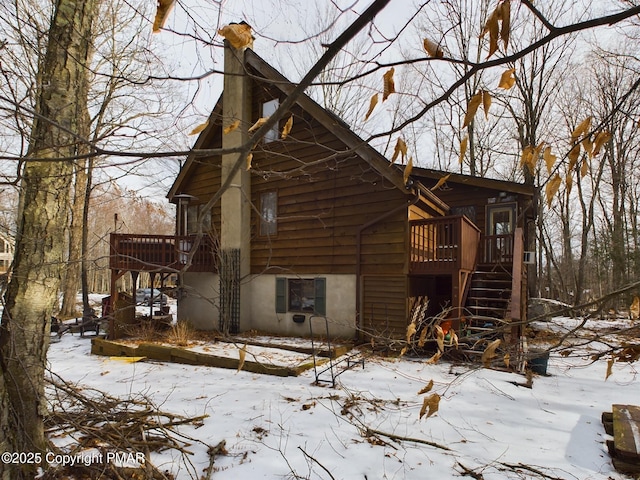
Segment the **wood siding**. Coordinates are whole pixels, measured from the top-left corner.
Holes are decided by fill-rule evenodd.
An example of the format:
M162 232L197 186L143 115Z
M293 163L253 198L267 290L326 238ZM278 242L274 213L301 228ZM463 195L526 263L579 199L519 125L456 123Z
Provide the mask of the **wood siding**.
M376 339L403 338L406 334L406 329L408 322L407 302L408 292L408 276L377 276L367 275L362 278L363 286L362 328L366 334Z
M358 230L366 224L396 209L395 213L361 232L361 257L362 273L407 273L408 204L412 196L396 188L359 156L347 151L342 141L297 106L293 111L294 118L292 131L287 139L259 144L253 152L251 197L256 209L252 221L251 273L257 274L270 271L303 274L356 273ZM259 210L261 194L272 191L277 192L277 234L270 236L261 236ZM274 92L256 82L253 92L254 102L254 118L260 116L260 105L271 98Z

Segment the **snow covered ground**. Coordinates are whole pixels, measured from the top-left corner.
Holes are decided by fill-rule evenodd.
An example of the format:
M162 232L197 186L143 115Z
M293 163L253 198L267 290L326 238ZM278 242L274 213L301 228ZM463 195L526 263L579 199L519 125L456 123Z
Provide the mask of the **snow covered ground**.
M51 370L66 380L102 390L114 396L149 396L162 410L189 416L208 415L201 427L185 426L180 431L211 446L225 439L228 455L217 457L212 479L300 478L319 479L454 479L458 478L509 479L627 479L614 471L605 444L607 438L599 417L615 403L640 404L637 364L615 363L612 375L605 381L607 360L590 362L587 349L564 356L551 354L547 376L534 376L533 388L524 387L523 375L444 362L432 366L419 359L368 358L364 366L343 372L336 388L314 385L313 369L297 377L282 378L223 369L148 361L133 363L90 354L90 339L65 334L60 342L51 345L48 356ZM197 478L209 464L206 445L194 444L189 447L195 472L174 453L152 454L153 463L174 473L178 479ZM431 379L441 399L437 414L419 419L424 396L417 394ZM557 328L569 328L576 320L555 319Z

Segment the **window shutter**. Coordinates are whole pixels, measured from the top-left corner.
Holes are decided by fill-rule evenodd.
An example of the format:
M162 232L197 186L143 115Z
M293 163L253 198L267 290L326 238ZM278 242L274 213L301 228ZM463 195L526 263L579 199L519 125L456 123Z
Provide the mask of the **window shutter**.
M315 278L315 289L314 312L317 314L322 315L326 315L326 278Z
M286 313L287 310L286 305L286 278L276 278L276 313Z

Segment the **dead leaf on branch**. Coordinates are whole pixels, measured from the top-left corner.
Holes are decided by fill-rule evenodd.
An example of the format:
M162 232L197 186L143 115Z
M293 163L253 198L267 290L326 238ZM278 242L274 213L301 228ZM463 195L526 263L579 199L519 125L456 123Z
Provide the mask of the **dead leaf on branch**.
M253 153L250 152L247 156L246 159L246 170L248 171L251 169L252 165Z
M378 102L378 94L376 93L371 97L370 101L369 108L365 116L365 122L369 118L376 106Z
M425 398L419 414L420 420L426 413L426 417L428 418L438 412L439 408L440 397L437 393L433 393L433 394Z
M489 344L484 351L481 358L482 363L485 368L487 368L490 366L491 362L496 356L496 350L501 343L501 339L496 339Z
M581 144L577 142L570 151L567 156L569 160L568 170L571 171L573 170L579 158L581 150Z
M410 344L411 340L417 329L415 323L411 322L408 326L406 332L406 342Z
M285 124L282 131L281 137L284 141L287 137L291 131L293 124L293 115L291 115Z
M246 355L246 350L247 344L246 344L241 348L239 348L239 362L237 372L241 371L243 367L245 361Z
M551 146L547 146L544 151L543 156L547 169L547 170L550 175L552 171L554 166L557 159L557 156L553 155L551 152Z
M438 362L442 355L442 352L438 351L424 363L429 364L435 364Z
M556 193L557 193L562 182L562 180L559 174L557 174L548 181L545 190L546 198L547 202L547 206L550 207L554 197Z
M444 332L442 328L439 325L435 327L436 333L436 340L439 352L444 352Z
M238 119L223 129L223 134L227 134L237 129L240 125L240 120Z
M407 185L408 181L413 169L413 161L412 157L410 157L405 168L403 173L403 177L404 185Z
M506 353L503 358L503 362L508 369L510 366L510 354L508 353Z
M468 136L466 136L461 140L460 144L460 148L459 163L462 164L467 150L468 144Z
M487 58L491 57L498 49L498 43L501 39L506 50L509 41L510 33L510 0L502 0L488 18L486 23L480 35L480 39L489 34L489 51Z
M152 33L158 33L163 28L169 14L176 0L158 0L156 14L153 25Z
M597 156L600 152L601 148L611 139L611 134L607 131L601 131L596 134L594 141L593 156Z
M434 191L438 189L444 185L447 181L451 175L451 173L448 174L440 178L434 187L431 188L431 191Z
M605 381L612 375L612 369L615 362L615 357L614 359L613 357L609 359L607 363L607 368L606 372Z
M395 93L395 85L393 77L395 70L392 66L383 76L383 88L384 86L383 95L383 103L388 98L390 94Z
M589 131L592 119L592 118L593 117L589 116L578 125L571 134L572 140L576 140Z
M431 40L426 37L423 41L423 45L425 50L431 58L442 58L444 55L442 48L437 44Z
M482 92L482 99L483 107L485 114L485 118L488 119L488 115L490 107L492 102L492 98L489 92L484 90Z
M394 148L394 151L390 165L394 163L398 157L400 154L402 159L403 163L407 154L407 146L405 142L402 138L398 138L396 144Z
M505 71L501 76L498 87L507 90L512 88L515 84L515 68L512 68Z
M426 386L421 389L418 393L418 395L421 395L427 393L432 390L434 385L434 381L431 379Z
M570 194L572 190L573 182L572 171L568 172L565 180L567 192L567 194Z
M581 175L581 178L583 178L588 174L589 168L589 163L585 160L583 160L580 171Z
M218 30L218 34L224 37L231 45L234 49L242 49L251 45L253 41L253 39L250 26L245 23L240 23L238 24L229 24Z
M195 127L189 134L189 135L193 135L197 134L201 132L208 126L209 122L208 120L203 123Z
M265 124L269 117L260 117L248 130L248 132L252 132L258 129L263 125Z
M467 127L475 117L478 108L483 102L483 98L482 91L479 91L470 99L464 119L463 124L463 128Z

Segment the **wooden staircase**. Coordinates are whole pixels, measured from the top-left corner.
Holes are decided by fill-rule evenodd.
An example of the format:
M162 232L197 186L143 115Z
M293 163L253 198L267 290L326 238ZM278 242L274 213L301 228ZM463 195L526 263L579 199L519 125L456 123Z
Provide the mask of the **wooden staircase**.
M512 277L511 268L506 269L504 264L487 264L485 265L478 265L472 276L465 304L465 308L467 316L467 331L469 335L477 335L488 334L507 319L510 306L512 290Z

